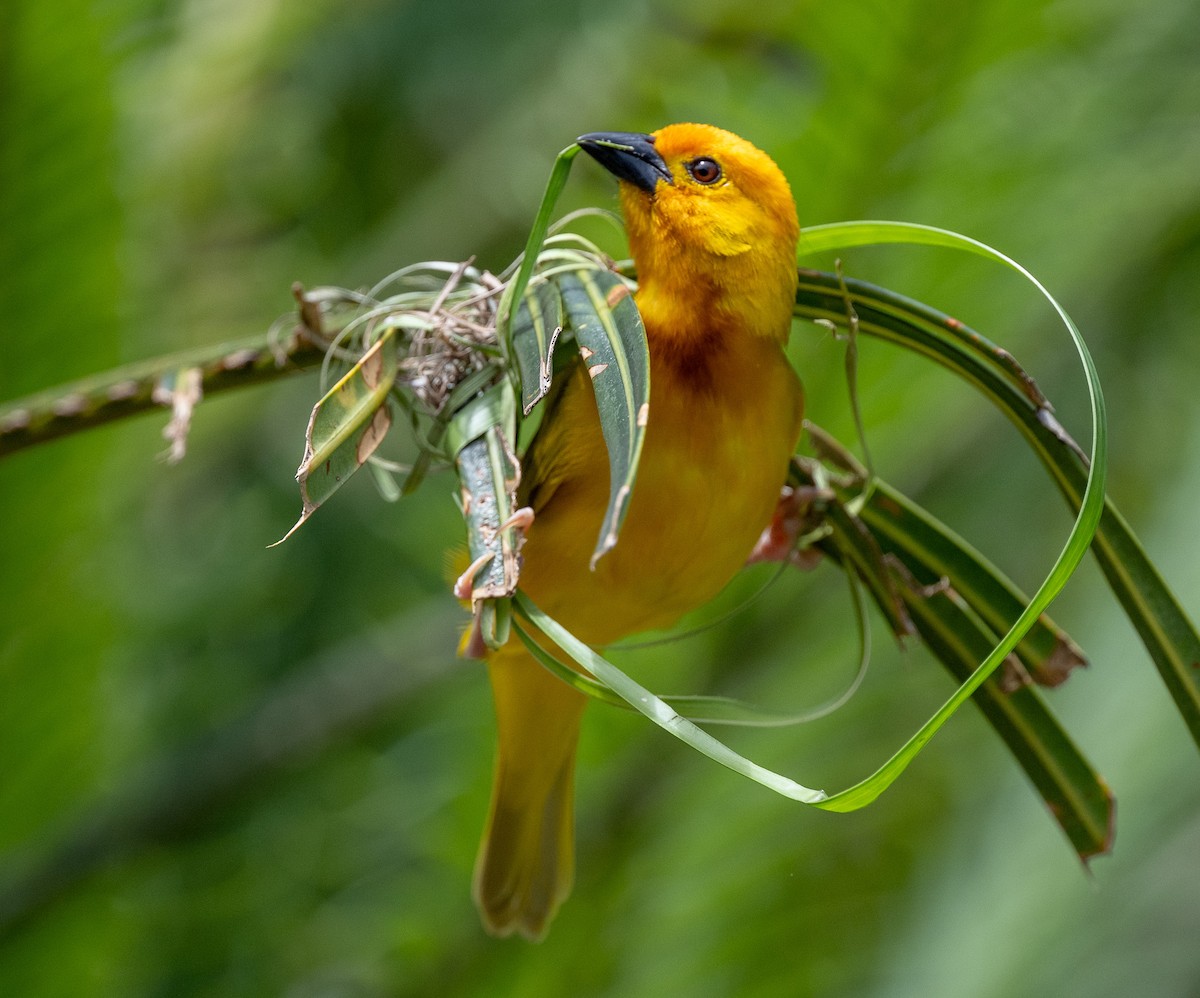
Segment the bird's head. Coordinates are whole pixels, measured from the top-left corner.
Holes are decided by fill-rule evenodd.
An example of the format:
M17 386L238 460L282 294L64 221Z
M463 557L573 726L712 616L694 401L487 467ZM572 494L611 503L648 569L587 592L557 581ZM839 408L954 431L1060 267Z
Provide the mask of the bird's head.
M795 255L799 229L794 201L785 176L766 154L742 138L714 126L678 123L651 133L593 133L579 137L580 146L620 180L620 199L640 286L638 302L649 327L653 325L681 329L707 315L708 321L731 322L750 332L784 339L789 328L796 283Z

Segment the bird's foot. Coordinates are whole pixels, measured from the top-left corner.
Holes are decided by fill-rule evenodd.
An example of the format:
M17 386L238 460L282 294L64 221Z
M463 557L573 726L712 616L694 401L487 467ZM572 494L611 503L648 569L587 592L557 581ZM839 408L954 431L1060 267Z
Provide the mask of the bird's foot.
M474 589L476 575L496 556L494 552L488 551L477 557L455 581L452 588L456 598L465 601L471 600ZM496 535L510 529L517 531L518 536L516 546L517 551L522 546L526 534L534 519L534 510L530 507L522 507L517 510L496 528Z
M826 496L819 488L784 486L772 519L759 538L746 563L781 562L806 570L815 567L822 557L816 548L799 546L803 537L813 529L813 513L816 500Z

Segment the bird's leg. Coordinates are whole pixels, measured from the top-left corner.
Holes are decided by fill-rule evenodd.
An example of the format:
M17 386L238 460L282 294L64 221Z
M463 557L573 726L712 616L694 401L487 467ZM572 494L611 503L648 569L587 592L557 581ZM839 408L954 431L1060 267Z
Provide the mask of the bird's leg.
M476 610L468 629L460 643L458 653L461 658L482 660L486 658L488 651L487 645L483 637L481 622L478 610Z
M818 500L828 499L827 491L811 486L785 486L782 489L773 518L764 530L747 560L747 564L769 561L786 563L802 569L812 569L819 561L822 555L815 547L800 547L801 540L816 526L820 516Z

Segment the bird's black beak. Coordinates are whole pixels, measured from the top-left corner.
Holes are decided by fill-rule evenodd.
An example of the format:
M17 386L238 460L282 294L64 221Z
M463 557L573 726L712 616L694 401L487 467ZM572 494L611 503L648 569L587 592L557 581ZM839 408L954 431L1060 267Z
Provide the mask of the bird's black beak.
M577 141L581 147L617 178L633 184L648 193L652 193L660 179L671 185L673 180L670 170L655 148L653 137L641 133L597 132L580 136Z

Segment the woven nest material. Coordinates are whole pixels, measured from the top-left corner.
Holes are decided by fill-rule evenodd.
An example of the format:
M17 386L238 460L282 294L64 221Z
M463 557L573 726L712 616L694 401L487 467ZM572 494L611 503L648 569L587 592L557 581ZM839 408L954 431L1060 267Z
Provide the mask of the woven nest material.
M468 289L461 289L464 271L460 268L446 283L442 293L427 314L430 326L413 330L407 354L401 359L398 381L406 385L417 399L432 413L440 412L453 389L468 376L484 366L497 347L496 325L499 299L504 284L488 272L475 273ZM467 290L467 295L455 295L456 290Z

